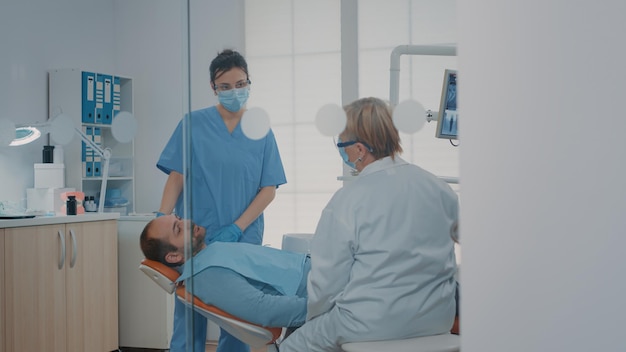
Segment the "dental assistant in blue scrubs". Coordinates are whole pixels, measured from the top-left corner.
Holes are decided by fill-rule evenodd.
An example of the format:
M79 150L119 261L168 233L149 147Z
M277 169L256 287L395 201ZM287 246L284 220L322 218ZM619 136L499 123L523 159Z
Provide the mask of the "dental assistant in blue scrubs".
M204 240L208 243L214 238L240 238L240 242L262 244L264 226L263 211L273 200L278 186L287 182L278 148L272 130L262 139L252 140L243 134L240 124L250 90L250 83L247 64L243 56L236 51L226 49L211 62L210 69L211 86L219 101L217 105L194 111L184 117L178 125L164 149L157 164L158 168L169 175L165 185L158 215L175 213L181 216L189 215L194 222L206 228L207 234ZM174 328L170 348L171 352L205 352L207 319L176 301L175 305ZM249 352L249 347L221 329L217 352ZM190 165L183 165L183 129L185 125L189 134ZM189 172L187 176L191 205L186 214L183 200L184 168ZM187 345L186 318L195 313L193 329L193 349Z

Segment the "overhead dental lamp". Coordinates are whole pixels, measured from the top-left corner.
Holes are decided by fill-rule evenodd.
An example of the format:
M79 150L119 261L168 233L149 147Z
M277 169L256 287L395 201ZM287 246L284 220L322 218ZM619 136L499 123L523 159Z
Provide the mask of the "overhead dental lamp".
M56 144L67 145L73 140L74 134L78 134L82 140L87 145L104 160L98 212L103 212L105 199L109 168L109 164L112 154L111 149L107 147L103 148L97 144L79 128L75 126L73 120L67 115L60 113L50 120L42 123L26 124L15 124L7 119L0 119L0 146L18 146L30 143L36 140L43 134L49 133L51 138ZM137 130L137 124L136 120L130 112L120 112L114 118L111 125L111 133L116 140L121 143L128 143L132 141Z

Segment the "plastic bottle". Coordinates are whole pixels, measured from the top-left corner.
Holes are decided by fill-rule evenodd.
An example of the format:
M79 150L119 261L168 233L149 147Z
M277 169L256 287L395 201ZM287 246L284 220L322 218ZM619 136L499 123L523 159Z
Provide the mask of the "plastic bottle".
M89 210L90 212L94 212L97 211L97 207L95 202L94 200L94 196L89 196L89 201L88 206L89 204Z
M44 145L44 147L42 153L42 162L45 163L53 163L54 148L56 147L49 145Z
M70 195L69 197L68 195L68 199L66 202L66 214L69 215L76 215L77 210L77 206L76 197L72 195Z

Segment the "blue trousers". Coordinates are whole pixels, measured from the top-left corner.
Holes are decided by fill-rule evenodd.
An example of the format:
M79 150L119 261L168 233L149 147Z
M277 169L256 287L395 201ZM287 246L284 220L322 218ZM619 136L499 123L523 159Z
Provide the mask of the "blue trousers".
M207 331L207 319L203 316L185 305L177 299L175 299L174 326L173 334L170 344L170 352L205 352L206 337ZM217 352L250 352L249 346L240 341L222 329L220 329L220 335L218 343ZM193 344L193 350L187 346ZM192 332L192 335L187 334Z

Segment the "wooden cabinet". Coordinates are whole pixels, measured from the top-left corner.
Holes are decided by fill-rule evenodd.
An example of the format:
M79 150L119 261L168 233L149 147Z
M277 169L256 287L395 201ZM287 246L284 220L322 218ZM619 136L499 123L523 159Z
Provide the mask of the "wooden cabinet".
M0 352L5 352L4 344L3 341L6 341L5 335L4 322L5 313L4 308L4 291L5 293L4 284L4 261L0 258ZM0 253L4 254L4 229L0 229Z
M59 351L63 352L110 351L118 349L118 297L117 274L117 220L97 221L8 228L4 228L4 307L5 351Z

